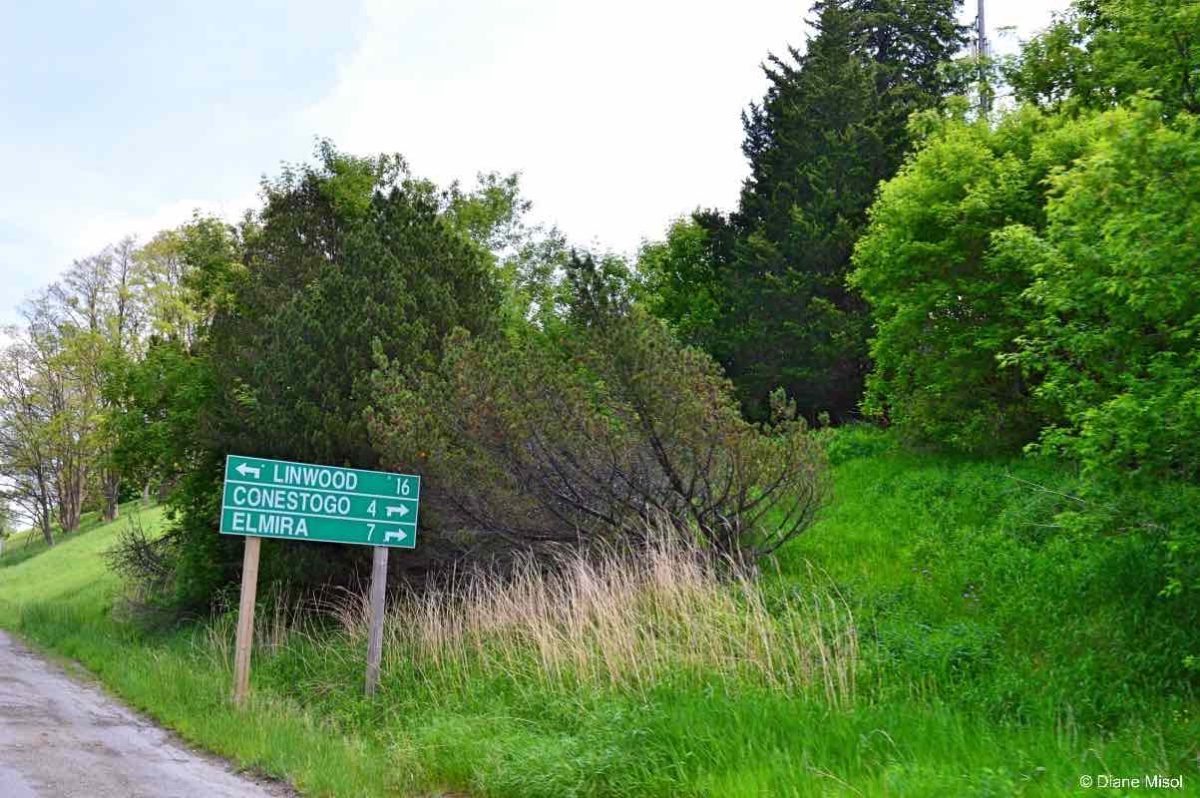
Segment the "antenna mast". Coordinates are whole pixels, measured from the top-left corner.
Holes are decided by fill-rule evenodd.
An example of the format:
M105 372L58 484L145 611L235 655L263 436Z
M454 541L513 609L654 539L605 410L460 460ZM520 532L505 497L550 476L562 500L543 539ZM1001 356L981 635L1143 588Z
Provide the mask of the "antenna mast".
M977 0L976 39L975 48L979 66L979 108L981 115L986 115L991 111L992 97L992 91L988 81L988 66L986 62L989 54L989 47L986 33L985 14L985 0Z

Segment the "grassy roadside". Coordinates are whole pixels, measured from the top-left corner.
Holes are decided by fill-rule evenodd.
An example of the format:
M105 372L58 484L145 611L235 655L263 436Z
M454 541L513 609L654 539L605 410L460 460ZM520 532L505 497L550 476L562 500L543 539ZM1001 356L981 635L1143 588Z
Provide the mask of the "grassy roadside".
M1176 633L1145 571L1152 544L1130 539L1091 544L1048 526L1072 478L1048 465L902 454L885 435L852 433L835 440L837 496L817 526L788 549L754 592L720 595L678 577L679 565L667 563L672 577L590 574L565 584L528 583L524 601L494 589L455 612L438 603L406 606L392 621L379 701L361 698L363 631L352 604L320 628L277 615L261 619L252 708L236 712L227 702L229 616L169 634L143 634L112 616L120 586L100 559L119 527L100 527L0 572L0 624L91 669L113 691L194 741L248 767L287 778L311 795L430 794L442 789L485 795L1068 795L1083 774L1184 774L1187 793L1200 786L1196 765L1197 705L1155 641ZM842 638L849 617L856 633L855 687L845 700L831 700L822 679L821 646ZM836 611L808 609L832 597ZM153 510L142 517L149 526L162 520ZM794 680L763 678L790 671Z
M116 576L107 569L102 555L114 544L127 517L112 524L97 525L63 537L52 550L0 567L0 624L58 656L78 661L115 695L179 733L185 740L227 757L243 767L288 780L313 795L383 794L393 785L383 753L359 739L333 731L291 700L260 691L246 711L235 710L228 701L229 675L208 656L202 628L165 635L147 635L113 615L122 588ZM141 522L152 529L163 523L162 509L141 511Z

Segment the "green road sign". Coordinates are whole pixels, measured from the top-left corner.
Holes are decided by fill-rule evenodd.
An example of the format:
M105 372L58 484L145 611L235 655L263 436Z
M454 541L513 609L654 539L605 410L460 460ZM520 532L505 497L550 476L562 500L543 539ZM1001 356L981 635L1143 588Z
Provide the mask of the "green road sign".
M420 484L420 476L324 466L233 455L228 455L226 461L220 532L228 534L407 548L415 548Z

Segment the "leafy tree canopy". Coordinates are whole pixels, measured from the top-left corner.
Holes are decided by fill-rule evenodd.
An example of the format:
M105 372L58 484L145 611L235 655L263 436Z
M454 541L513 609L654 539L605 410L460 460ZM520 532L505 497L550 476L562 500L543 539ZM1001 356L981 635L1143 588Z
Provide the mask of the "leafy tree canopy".
M957 113L930 113L914 119L913 129L925 137L911 161L884 186L871 212L871 223L858 245L851 280L871 304L875 332L870 346L874 363L864 407L869 413L885 416L913 437L934 440L967 449L1002 448L1022 444L1036 434L1040 420L1020 369L1000 369L997 357L1011 351L1029 318L1029 309L1019 298L1032 279L1032 263L1017 250L993 246L1010 224L1021 224L1039 230L1045 223L1045 184L1047 176L1082 152L1087 137L1078 126L1064 129L1063 120L1028 108L1005 118L994 128L985 120L969 122L962 107Z
M1192 0L1078 0L1043 33L1024 45L1020 57L1006 70L1019 100L1073 110L1105 110L1143 92L1158 98L1168 116L1183 111L1200 114L1200 4Z
M1013 360L1041 378L1036 394L1053 408L1059 423L1046 429L1043 439L1049 448L1066 447L1093 471L1139 472L1195 480L1200 477L1200 248L1200 119L1185 113L1166 123L1162 103L1145 102L1105 113L1096 121L1087 151L1068 167L1051 176L1046 228L1040 234L1026 227L1009 231L1002 248L1008 257L1019 256L1030 265L1033 280L1023 296L1034 314Z

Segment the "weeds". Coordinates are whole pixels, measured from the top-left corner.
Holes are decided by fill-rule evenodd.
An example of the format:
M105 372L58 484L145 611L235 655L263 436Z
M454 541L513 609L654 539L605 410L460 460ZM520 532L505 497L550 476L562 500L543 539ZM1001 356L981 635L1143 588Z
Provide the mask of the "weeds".
M761 589L743 573L727 579L716 562L675 539L661 538L637 557L612 553L597 559L571 554L550 571L527 559L506 577L478 570L425 593L403 596L388 616L385 674L412 669L429 682L449 674L468 679L480 672L562 689L579 683L642 694L662 682L682 679L694 685L717 683L730 692L743 682L793 694L818 686L831 706L846 706L852 701L858 654L856 633L848 609L834 598L818 594L793 598L769 613ZM354 636L365 634L365 616L361 611L346 618Z
M899 451L878 434L841 431L837 497L814 528L784 550L775 568L752 577L662 535L648 553L561 559L550 568L525 563L508 575L463 573L428 594L392 597L382 685L374 700L364 697L365 609L357 591L304 597L264 587L256 628L252 702L244 711L229 703L234 613L185 628L133 629L111 613L123 589L102 559L127 521L104 526L0 572L0 625L85 665L113 690L192 740L256 769L286 777L313 796L462 794L530 798L580 796L1073 795L1082 773L1180 773L1194 793L1199 725L1194 695L1170 658L1197 625L1175 618L1151 574L1154 542L1133 534L1100 538L1043 525L1075 502L1010 480L1007 474L1075 496L1073 477L1044 461L992 461ZM150 510L141 519L150 533L162 523L162 510Z
M575 553L560 557L552 569L529 557L502 574L476 567L420 592L410 591L392 601L385 626L383 682L415 679L432 688L465 690L480 677L564 692L584 687L614 690L645 698L649 691L668 683L686 688L715 686L731 694L746 686L794 696L815 694L831 707L849 707L853 701L859 657L857 629L846 603L829 591L794 592L770 604L754 579L675 536L659 535L649 547L635 554L610 551L599 557ZM339 644L296 604L276 599L257 621L256 643L260 652L277 652L293 638L306 657L360 656L365 651L369 614L365 592L340 591L305 602L333 619L344 640ZM208 646L226 668L231 654L232 618L208 627ZM310 672L330 671L329 663L310 663Z

